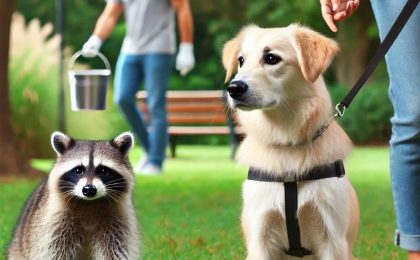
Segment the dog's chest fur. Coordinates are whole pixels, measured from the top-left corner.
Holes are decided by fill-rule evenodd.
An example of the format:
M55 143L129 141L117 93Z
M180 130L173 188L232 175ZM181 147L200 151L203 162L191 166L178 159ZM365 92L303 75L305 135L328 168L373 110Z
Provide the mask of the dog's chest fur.
M321 246L322 242L326 240L327 236L336 236L336 234L331 234L328 232L336 232L341 235L348 223L336 223L339 222L345 222L346 218L340 217L344 214L348 214L349 209L348 196L346 193L349 184L347 177L300 182L298 185L298 210L297 214L301 231L301 240L302 246L311 250L315 250ZM243 185L243 197L244 201L242 217L243 221L252 221L255 223L244 223L249 225L253 230L248 231L262 234L261 239L265 241L268 252L274 253L273 258L269 259L274 259L283 254L282 249L287 249L289 246L286 228L285 215L285 208L284 187L283 183L272 183L246 180Z
M298 182L298 209L297 213L300 229L302 246L314 252L315 255L306 257L316 259L316 252L321 248L325 248L325 243L329 243L330 237L345 237L348 224L350 211L349 194L350 184L347 177L339 178L333 178L311 181ZM273 174L297 176L318 165L322 165L346 158L351 151L351 147L349 139L337 124L333 123L327 132L313 143L307 145L292 147L271 145L263 142L259 136L250 134L245 139L240 148L238 155L240 161L250 166L273 172ZM243 183L243 207L242 217L243 225L247 226L247 232L254 233L249 235L252 239L259 238L267 252L258 255L265 255L267 259L288 259L283 250L290 248L286 229L284 184L248 180ZM250 249L249 252L255 252L260 249ZM247 245L252 246L252 242Z

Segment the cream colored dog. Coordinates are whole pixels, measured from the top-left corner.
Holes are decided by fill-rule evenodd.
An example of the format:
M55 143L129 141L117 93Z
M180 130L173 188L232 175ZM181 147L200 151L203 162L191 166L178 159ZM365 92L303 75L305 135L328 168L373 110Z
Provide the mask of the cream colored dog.
M240 163L279 175L302 175L313 167L332 163L346 158L352 150L351 141L339 125L334 121L329 124L332 114L332 104L323 79L321 75L330 63L338 48L334 41L300 25L293 25L283 28L274 28L264 29L252 25L244 28L236 37L225 44L223 51L223 63L227 72L226 81L234 76L228 89L229 94L228 101L231 108L237 109L238 118L245 131L246 136L239 149L237 158ZM357 197L347 177L330 179L298 182L298 207L297 214L299 222L302 246L312 251L314 254L303 259L353 259L352 249L357 233L359 221L359 213ZM272 259L295 259L283 252L289 246L285 221L285 200L283 183L266 182L246 180L243 185L243 198L242 225L247 247L247 259L257 260ZM325 126L326 130L321 136L315 137Z

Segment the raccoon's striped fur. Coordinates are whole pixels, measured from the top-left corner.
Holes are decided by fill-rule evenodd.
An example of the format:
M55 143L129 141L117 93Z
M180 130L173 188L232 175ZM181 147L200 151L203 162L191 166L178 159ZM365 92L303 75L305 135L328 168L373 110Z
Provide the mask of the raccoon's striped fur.
M54 132L51 139L52 145L58 156L56 161L48 177L42 181L32 194L23 211L8 251L8 259L13 260L28 259L32 260L63 259L102 259L130 259L136 260L140 258L140 244L138 226L132 201L132 192L134 184L134 178L127 154L134 141L132 133L124 133L109 141L94 141L74 140L60 132Z

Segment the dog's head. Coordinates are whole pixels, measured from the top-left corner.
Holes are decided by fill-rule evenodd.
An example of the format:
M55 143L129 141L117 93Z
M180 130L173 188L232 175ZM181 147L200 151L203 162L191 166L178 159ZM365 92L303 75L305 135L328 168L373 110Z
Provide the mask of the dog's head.
M308 28L294 24L284 28L269 28L265 29L254 25L247 26L234 38L225 44L223 50L223 64L226 70L226 82L233 78L230 82L228 88L230 106L244 110L263 109L272 109L278 107L285 101L310 95L314 84L328 66L338 49L336 42Z

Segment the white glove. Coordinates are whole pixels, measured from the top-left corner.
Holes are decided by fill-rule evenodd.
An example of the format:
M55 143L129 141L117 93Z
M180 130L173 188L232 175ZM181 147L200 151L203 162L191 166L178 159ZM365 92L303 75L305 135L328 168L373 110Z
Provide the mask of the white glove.
M192 70L195 64L195 60L193 50L193 44L188 42L182 42L179 46L179 50L176 59L176 68L180 73L184 77L188 72Z
M92 57L97 55L100 49L102 44L102 40L97 36L93 34L83 46L82 51L82 55L88 57Z

